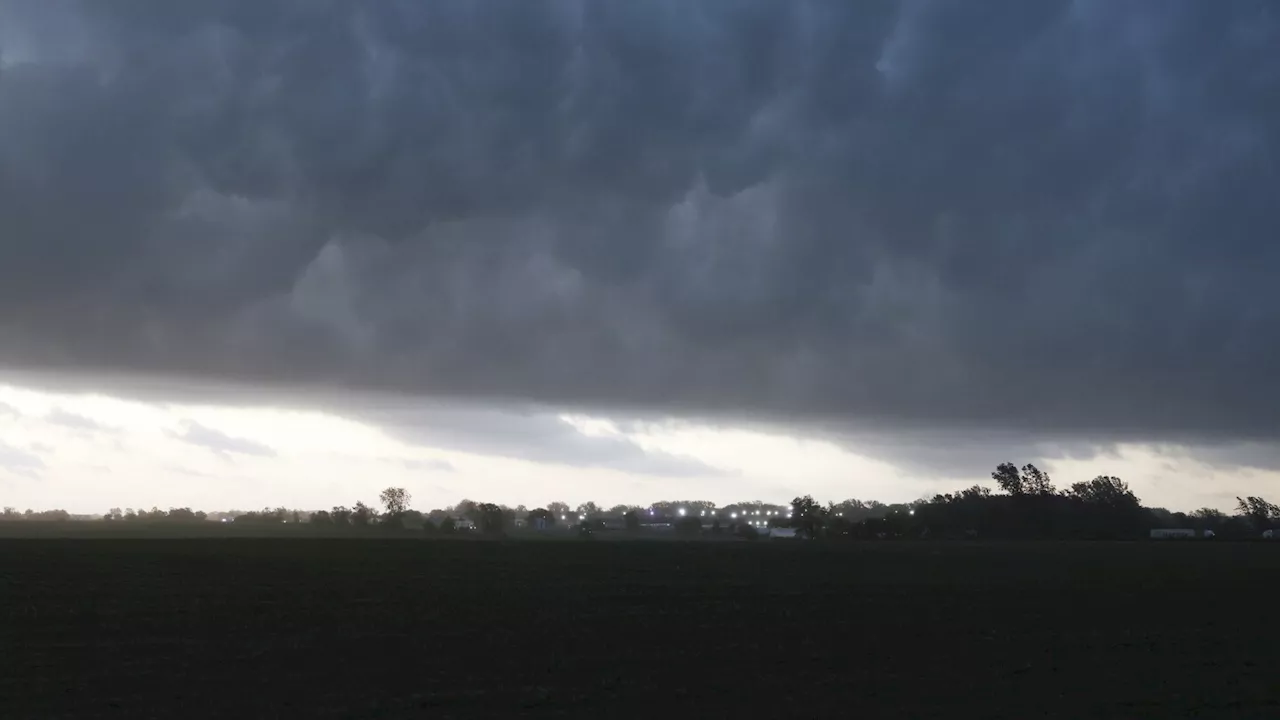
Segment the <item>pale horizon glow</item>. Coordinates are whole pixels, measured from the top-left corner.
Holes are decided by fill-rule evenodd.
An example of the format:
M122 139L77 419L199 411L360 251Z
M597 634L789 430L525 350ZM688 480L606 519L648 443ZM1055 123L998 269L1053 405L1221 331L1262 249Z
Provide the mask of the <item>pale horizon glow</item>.
M586 438L613 439L655 453L697 460L710 471L704 475L662 477L604 466L593 467L472 452L401 440L369 424L317 411L145 402L98 394L62 394L0 384L0 482L6 506L39 509L62 508L76 514L97 514L111 508L189 507L210 511L282 506L310 511L362 501L373 506L382 487L409 488L416 508L425 510L452 505L463 498L532 507L554 502L642 505L662 500L709 500L719 505L755 499L782 504L799 494L811 494L823 502L852 498L900 503L989 482L987 477L940 477L909 473L885 461L861 456L823 440L739 429L701 426L681 421L632 423L626 432L610 419L563 413L560 419ZM1256 494L1278 486L1276 472L1235 470L1226 475L1174 448L1121 446L1114 454L1087 459L1057 459L1042 463L1060 488L1104 473L1123 477L1147 505L1189 511L1205 505L1231 511L1235 495Z

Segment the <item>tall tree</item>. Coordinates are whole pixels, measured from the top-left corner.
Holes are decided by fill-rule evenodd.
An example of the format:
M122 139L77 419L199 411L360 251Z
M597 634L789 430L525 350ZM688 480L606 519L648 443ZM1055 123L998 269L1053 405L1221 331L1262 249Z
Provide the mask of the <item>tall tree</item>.
M806 495L794 498L791 504L791 526L805 532L811 537L815 536L823 525L825 513L821 505L810 495Z
M1055 495L1055 489L1048 474L1038 468L1032 464L1028 463L1021 469L1021 485L1023 493L1039 496Z
M1261 497L1253 496L1243 498L1237 497L1238 504L1237 513L1245 517L1259 530L1265 530L1270 529L1273 522L1280 521L1280 506L1273 504Z
M389 487L380 492L380 500L385 510L387 515L395 517L400 515L408 509L411 498L410 494L405 488Z
M998 465L995 471L991 472L991 477L1004 492L1010 495L1022 495L1025 491L1023 477L1019 472L1017 466L1010 462L1006 462Z
M1123 480L1117 477L1111 476L1099 476L1090 481L1074 483L1069 491L1070 496L1092 505L1116 509L1136 508L1140 505L1138 499Z

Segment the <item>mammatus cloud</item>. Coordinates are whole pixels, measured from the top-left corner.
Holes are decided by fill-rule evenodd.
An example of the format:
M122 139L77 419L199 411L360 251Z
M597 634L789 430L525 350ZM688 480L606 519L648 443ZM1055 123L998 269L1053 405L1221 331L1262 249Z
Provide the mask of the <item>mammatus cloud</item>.
M0 364L88 373L112 370L452 396L811 423L895 434L959 427L1040 438L1209 442L1267 440L1280 430L1280 388L1271 377L1280 353L1277 138L1280 128L1280 15L1270 0L1052 0L804 2L617 2L355 3L237 0L140 3L0 0ZM635 451L570 439L582 457ZM679 460L635 456L656 472L688 472Z
M275 457L276 453L273 449L260 443L226 434L220 431L189 420L184 422L181 431L172 433L174 437L187 443L208 449L221 456L240 455L263 457Z

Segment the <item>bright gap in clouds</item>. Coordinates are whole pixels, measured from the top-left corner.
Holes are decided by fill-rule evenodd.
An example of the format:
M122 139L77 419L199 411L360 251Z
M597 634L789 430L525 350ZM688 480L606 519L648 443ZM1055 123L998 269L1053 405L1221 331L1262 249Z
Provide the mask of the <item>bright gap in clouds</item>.
M409 443L372 425L322 412L278 408L148 403L95 394L70 395L0 385L0 504L24 508L63 508L76 513L98 513L112 507L188 506L206 510L247 509L279 505L308 510L375 501L379 490L390 485L407 487L419 509L447 506L463 498L534 507L552 501L643 504L664 499L705 499L720 503L754 499L781 502L806 492L826 501L853 497L891 502L906 501L987 481L985 477L933 477L910 473L888 462L858 455L828 441L728 427L714 427L681 421L633 422L566 413L557 418L582 436L632 445L644 453L695 460L709 472L678 477L655 476L601 464L585 466L544 453L536 459L432 444L429 437ZM1104 473L1124 477L1147 504L1188 510L1205 505L1229 510L1248 488L1277 487L1275 473L1234 471L1228 476L1173 449L1124 446L1112 454L1089 459L1060 459L1043 463L1060 487ZM526 422L513 413L509 422Z

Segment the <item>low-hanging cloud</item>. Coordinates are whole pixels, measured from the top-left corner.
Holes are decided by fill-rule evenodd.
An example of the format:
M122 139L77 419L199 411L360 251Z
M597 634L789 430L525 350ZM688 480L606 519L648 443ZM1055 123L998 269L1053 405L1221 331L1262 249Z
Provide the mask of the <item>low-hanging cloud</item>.
M46 465L39 455L34 452L0 441L0 473L5 472L24 477L37 478L44 469Z
M1269 0L1052 0L804 2L584 1L454 3L202 0L180 3L0 0L0 363L84 373L121 371L475 398L494 398L925 432L948 426L1040 436L1197 442L1269 439L1280 429L1280 389L1271 377L1280 354L1277 135L1280 131L1280 15Z
M512 407L500 408L459 405L409 406L401 402L393 404L346 405L344 409L347 415L377 426L400 440L420 446L582 468L607 469L628 473L661 477L711 477L731 475L731 471L710 465L696 458L643 447L623 434L588 434L546 408Z
M183 421L181 430L172 433L173 437L186 443L207 449L224 458L236 455L273 458L278 454L269 446L244 438L234 436L190 420Z
M74 431L86 433L93 433L112 430L110 427L89 417L60 408L54 408L43 417L44 421Z

